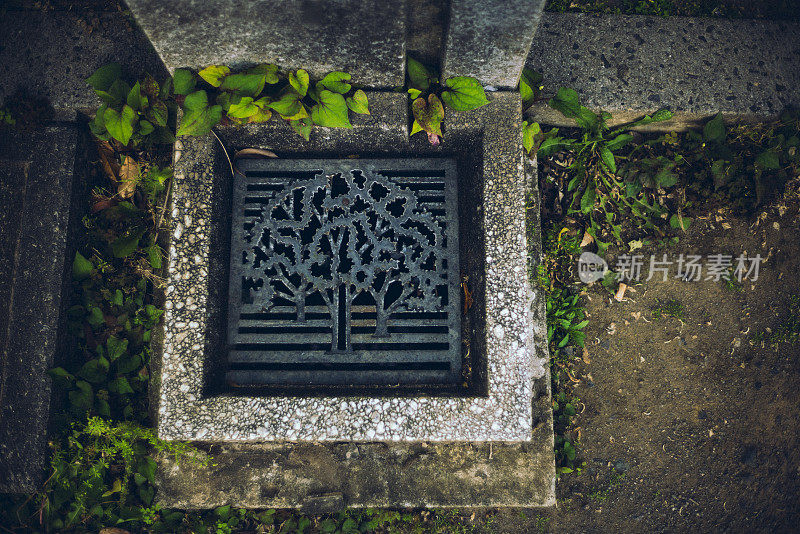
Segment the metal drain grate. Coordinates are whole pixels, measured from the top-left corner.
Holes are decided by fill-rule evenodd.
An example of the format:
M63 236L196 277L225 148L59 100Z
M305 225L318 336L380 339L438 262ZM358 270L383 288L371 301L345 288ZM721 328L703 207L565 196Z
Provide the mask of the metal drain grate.
M460 383L462 361L459 274L457 179L455 162L447 159L242 160L234 183L228 321L228 383L237 386L278 385L303 386L398 386Z

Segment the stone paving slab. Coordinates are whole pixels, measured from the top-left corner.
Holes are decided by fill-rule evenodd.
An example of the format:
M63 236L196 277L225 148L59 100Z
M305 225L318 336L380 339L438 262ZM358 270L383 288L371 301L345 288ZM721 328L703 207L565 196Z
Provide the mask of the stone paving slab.
M794 22L694 18L544 13L525 66L543 73L545 90L550 93L562 86L576 89L587 107L613 111L618 122L667 106L679 116L667 129L719 112L733 116L769 117L778 114L788 105L800 105L800 23ZM563 116L543 105L533 108L538 119L553 124L567 124Z
M47 373L62 342L63 296L68 286L67 237L70 232L73 183L79 140L78 130L72 126L49 126L33 132L3 134L0 140L0 216L0 262L1 274L0 345L0 492L34 492L43 479L50 400L50 380Z
M189 278L207 277L208 294L201 287L186 297L168 288L172 318L166 318L166 357L154 357L159 434L165 439L198 439L214 459L212 466L203 468L161 457L158 475L158 500L162 505L184 508L208 508L226 504L251 507L299 507L314 511L333 511L349 507L550 506L555 503L552 415L542 294L534 290L527 321L531 355L526 368L517 369L521 376L532 376L530 393L521 394L511 409L529 418L530 424L510 422L493 427L490 420L463 429L444 442L424 424L417 428L400 423L392 410L381 412L384 434L370 439L362 427L341 425L335 436L325 432L295 437L297 441L259 432L256 419L265 415L260 406L269 400L243 397L231 399L207 383L214 371L220 339L214 340L213 332L224 332L224 311L218 303L221 288L226 286L225 261L211 261L207 271L193 269ZM377 157L383 154L415 154L425 158L454 152L470 156L461 163L467 168L486 166L485 180L505 174L520 190L513 212L502 217L524 224L524 193L535 182L535 166L522 167L518 94L498 93L491 95L492 105L472 113L448 114L443 146L431 147L423 136L407 139L407 101L402 94L370 94L372 117L358 117L352 131L319 128L312 133L312 143L305 144L281 122L270 123L260 132L253 128L218 128L218 134L230 151L250 146L274 150L282 157L301 155L323 157L338 146L337 141L351 139L337 155L355 153ZM200 202L175 188L172 234L191 241L211 239L202 249L225 240L226 224L213 224L198 233L187 231L187 214L190 222L198 215L185 210L191 206L213 205L223 210L227 202L223 189L213 186L211 196ZM220 173L229 163L209 146L194 165L184 142L178 170L188 176L214 164ZM277 406L271 420L302 420L302 402ZM340 409L314 428L324 429L362 399L355 397L342 401ZM489 285L487 306L508 305L507 298ZM221 221L223 212L212 210L202 220ZM205 305L205 311L191 316L178 312L178 306L194 311ZM211 339L203 341L191 333L207 328ZM486 131L483 125L493 117L501 126ZM527 268L519 273L523 289L528 290ZM489 374L504 381L510 378L491 369ZM420 415L409 412L402 415L412 421ZM227 403L233 409L213 414ZM179 316L186 327L175 330ZM232 443L233 432L238 432L239 443ZM176 253L175 244L171 245L171 262ZM395 403L402 399L382 398ZM532 244L535 255L540 245ZM536 231L529 238L539 239Z
M27 96L47 99L57 112L53 120L74 120L76 110L95 110L101 102L85 81L97 68L115 60L134 78L147 71L160 80L167 76L163 65L144 34L120 13L100 13L90 17L67 11L42 12L10 10L0 14L0 105L20 89Z
M226 0L128 0L128 6L170 71L180 67L202 68L212 64L224 64L234 67L263 63L273 63L285 68L304 68L317 79L332 71L342 70L351 74L355 83L374 88L386 88L403 85L405 68L406 0L357 0L284 2L279 0L241 0L234 2Z
M477 78L481 83L499 88L516 88L519 81L524 63L544 7L544 0L503 0L499 1L477 0L449 0L449 16L442 60L443 79L458 76L471 76Z

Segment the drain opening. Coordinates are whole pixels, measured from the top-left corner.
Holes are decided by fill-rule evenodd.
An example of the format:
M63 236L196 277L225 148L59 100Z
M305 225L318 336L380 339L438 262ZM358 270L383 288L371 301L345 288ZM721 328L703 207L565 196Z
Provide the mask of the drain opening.
M293 386L392 386L460 383L462 361L456 166L451 159L403 159L393 160L245 160L234 184L228 319L228 384L236 386L282 385Z

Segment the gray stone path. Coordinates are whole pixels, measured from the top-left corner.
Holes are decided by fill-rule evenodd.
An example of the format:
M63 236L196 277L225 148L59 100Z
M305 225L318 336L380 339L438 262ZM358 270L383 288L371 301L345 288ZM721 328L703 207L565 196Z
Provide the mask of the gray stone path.
M47 373L64 341L64 295L68 286L67 243L70 232L70 216L73 200L73 178L82 137L78 129L70 125L49 126L34 132L0 135L0 267L0 358L0 492L34 492L43 479L50 398L50 380Z
M545 13L527 59L526 67L543 72L545 92L552 94L559 86L573 88L581 95L583 104L589 108L613 111L617 121L626 120L643 112L667 107L678 114L677 121L663 124L663 128L674 128L676 123L690 124L698 119L721 111L726 114L765 117L777 115L788 105L800 106L800 23L746 20L729 20L675 17L669 18L634 16L596 16L580 14ZM533 107L538 120L552 124L568 124L562 115L542 104Z

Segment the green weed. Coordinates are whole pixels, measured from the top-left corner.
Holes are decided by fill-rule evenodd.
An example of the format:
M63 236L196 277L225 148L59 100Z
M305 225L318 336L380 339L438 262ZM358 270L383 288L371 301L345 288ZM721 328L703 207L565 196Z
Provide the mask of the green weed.
M776 345L782 343L793 345L800 343L800 296L792 295L790 300L788 316L781 321L776 328L757 333L753 338L755 342Z
M669 300L667 301L658 301L651 311L651 315L655 320L663 317L672 317L680 319L684 318L685 307L679 300Z

